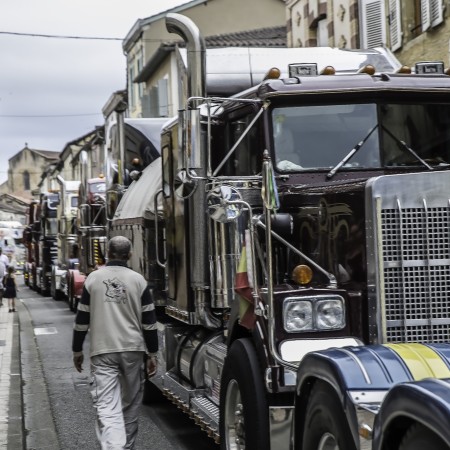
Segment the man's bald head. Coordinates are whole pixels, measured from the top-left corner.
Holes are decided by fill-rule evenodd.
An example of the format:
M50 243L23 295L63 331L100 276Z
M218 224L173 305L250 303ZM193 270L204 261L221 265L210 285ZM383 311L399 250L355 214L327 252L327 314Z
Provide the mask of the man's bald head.
M108 256L109 260L121 260L126 261L129 259L131 251L131 244L130 240L123 236L115 236L109 240L108 245Z

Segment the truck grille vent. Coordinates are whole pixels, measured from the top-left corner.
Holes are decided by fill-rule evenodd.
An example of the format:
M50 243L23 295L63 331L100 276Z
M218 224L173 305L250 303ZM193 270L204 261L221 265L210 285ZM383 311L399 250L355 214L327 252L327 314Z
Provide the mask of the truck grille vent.
M437 343L449 341L450 333L450 207L427 208L425 201L422 208L403 208L397 200L398 209L382 209L381 214L381 225L383 260L383 271L385 298L385 339L389 342L433 342Z

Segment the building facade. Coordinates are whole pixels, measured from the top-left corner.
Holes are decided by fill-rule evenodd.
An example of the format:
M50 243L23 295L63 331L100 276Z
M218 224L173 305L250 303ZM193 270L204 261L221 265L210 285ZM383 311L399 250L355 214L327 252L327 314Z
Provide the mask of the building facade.
M170 77L170 72L174 73L173 61L166 66L161 66L153 84L136 82L136 78L140 75L146 65L154 56L162 43L172 43L180 41L179 37L166 31L165 18L168 11L182 14L193 20L204 37L227 33L234 33L268 27L285 26L285 7L284 0L247 0L243 2L239 0L194 0L160 14L143 19L137 21L124 39L123 48L127 58L127 75L128 109L129 117L135 118L144 117L170 117L170 110L178 110L178 98L170 94L177 91L177 80Z
M32 149L26 144L24 148L8 160L8 179L0 187L0 193L13 194L25 198L32 198L32 191L38 187L43 173L50 167L54 167L58 163L59 157L59 152L53 151Z
M371 48L383 46L389 48L403 64L413 66L418 61L442 60L447 68L450 64L449 58L450 30L449 18L450 10L450 0L286 0L287 39L288 46L295 47L330 46L344 48Z

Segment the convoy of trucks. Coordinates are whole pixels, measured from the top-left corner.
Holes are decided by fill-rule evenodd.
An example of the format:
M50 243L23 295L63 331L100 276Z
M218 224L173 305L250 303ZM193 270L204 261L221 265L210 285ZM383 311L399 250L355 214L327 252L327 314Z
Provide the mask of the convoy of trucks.
M80 181L68 181L58 174L56 179L60 187L58 204L57 209L57 258L53 260L51 275L51 281L50 294L55 300L59 300L67 298L68 292L68 270L78 264L78 245L77 228L76 224L78 212L78 194Z
M372 450L450 449L450 345L450 195L450 77L439 62L418 63L413 71L400 65L386 50L350 51L318 48L309 54L297 49L286 49L289 66L270 69L260 83L240 93L231 90L236 84L236 65L227 95L208 97L204 41L193 21L181 15L167 14L167 29L187 41L188 101L178 117L167 121L161 129L160 156L143 163L128 188L120 182L132 161L123 145L110 162L119 172L105 182L104 208L90 206L87 183L79 200L79 235L95 243L103 256L107 237L127 235L134 244L130 267L144 275L152 289L157 312L160 347L158 374L146 382L146 400L150 401L156 388L186 413L224 449ZM52 198L46 197L39 241L45 242ZM34 276L44 291L44 263ZM102 211L106 214L98 225L94 218ZM95 269L94 258L83 272ZM86 244L81 244L82 254L89 255ZM220 85L227 86L225 75Z
M44 295L49 295L51 291L52 269L58 257L58 232L57 209L59 202L59 196L57 192L46 192L40 194L39 200L34 201L30 204L27 212L26 227L24 231L24 239L27 252L26 262L24 268L24 273L25 283L31 288Z

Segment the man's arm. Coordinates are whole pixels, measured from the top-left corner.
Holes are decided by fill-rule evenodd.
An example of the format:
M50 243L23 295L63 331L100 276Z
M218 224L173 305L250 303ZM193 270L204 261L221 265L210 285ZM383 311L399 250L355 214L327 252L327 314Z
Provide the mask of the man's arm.
M82 365L84 358L82 350L84 340L88 331L90 322L90 295L85 286L84 285L81 299L79 303L73 331L73 337L72 346L74 366L78 372L82 372Z
M147 366L147 372L148 376L152 376L156 373L157 365L158 339L155 309L151 291L147 285L141 297L142 311L142 322L144 338L148 353Z

